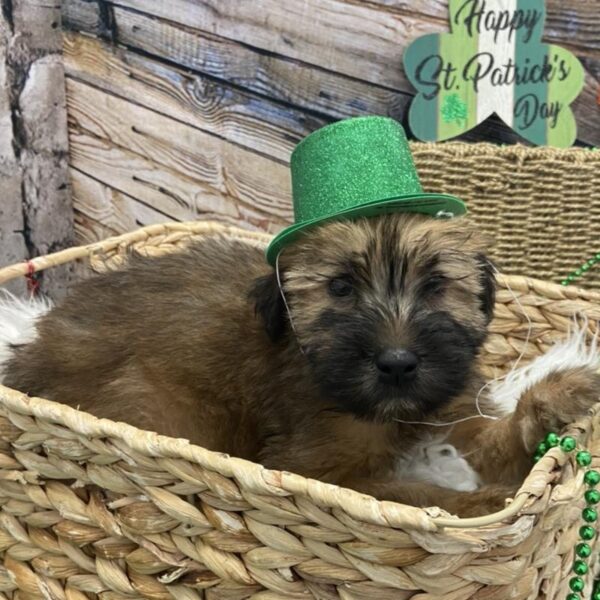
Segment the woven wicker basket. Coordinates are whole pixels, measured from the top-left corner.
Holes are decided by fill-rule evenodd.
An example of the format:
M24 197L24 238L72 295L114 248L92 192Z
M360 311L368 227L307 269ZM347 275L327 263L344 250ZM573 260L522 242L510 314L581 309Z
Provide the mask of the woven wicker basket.
M470 144L452 142L448 143L412 143L411 147L424 189L456 195L467 202L472 217L482 230L496 238L496 243L489 253L503 273L532 276L550 281L559 282L599 251L600 227L600 152L579 148L559 149L547 147L534 148L518 145L501 147L485 143ZM587 289L600 289L600 266L586 273L578 282Z
M0 385L0 553L0 599L39 600L160 600L317 598L355 600L520 599L565 598L579 522L583 482L570 457L554 448L533 468L516 497L503 512L478 519L455 519L436 509L422 510L375 499L285 472L269 471L261 466L107 420L100 420L60 404L26 396ZM586 314L594 331L600 318L600 294L514 276L500 278L497 311L484 359L489 377L507 369L520 352L533 359L566 333L573 313ZM220 233L264 246L266 236L208 223L156 225L102 242L34 259L32 268L39 270L76 260L98 269L124 258L129 247L151 254L173 251L197 237ZM600 429L597 415L573 425L569 431L593 452L594 465L600 466ZM31 264L20 264L0 270L0 283L28 274ZM533 324L530 339L525 343L528 327L519 302Z

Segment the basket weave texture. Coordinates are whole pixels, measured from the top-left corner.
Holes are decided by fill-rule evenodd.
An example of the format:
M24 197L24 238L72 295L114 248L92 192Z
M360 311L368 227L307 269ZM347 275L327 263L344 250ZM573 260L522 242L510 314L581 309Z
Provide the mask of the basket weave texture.
M598 244L600 237L600 152L581 148L559 149L547 147L533 148L517 145L502 147L483 143L473 144L453 143L412 143L411 148L425 190L454 194L465 200L474 219L484 231L496 239L496 244L489 252L503 273L526 275L550 281L559 282L600 251ZM600 289L600 266L586 272L580 282L585 288Z
M29 397L0 385L0 600L147 600L252 599L436 600L565 598L579 525L583 484L570 456L555 448L534 466L518 494L503 512L478 519L456 519L435 508L424 510L387 502L284 472L266 470L261 466L107 420L101 420L58 403ZM500 277L497 311L483 359L489 377L505 372L521 351L528 360L538 355L567 333L574 312L587 316L591 333L600 319L600 294L515 276ZM90 246L75 248L33 260L36 271L72 261L84 262L96 270L123 260L130 247L153 255L174 250L202 236L218 234L264 246L268 238L263 235L205 222L153 226ZM594 413L568 429L593 452L593 466L600 467L600 418ZM0 270L0 284L28 273L30 265L20 264Z

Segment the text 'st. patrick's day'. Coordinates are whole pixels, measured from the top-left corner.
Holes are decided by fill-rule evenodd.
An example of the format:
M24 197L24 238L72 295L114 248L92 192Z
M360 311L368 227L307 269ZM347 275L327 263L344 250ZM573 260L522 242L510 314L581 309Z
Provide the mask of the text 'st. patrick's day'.
M419 92L411 107L409 121L414 135L420 139L431 141L453 138L476 126L494 112L523 137L538 145L570 146L576 139L576 124L570 105L582 90L584 79L584 71L578 59L570 52L558 46L541 43L545 18L544 0L449 0L451 33L426 35L414 41L404 53L404 66L409 79Z

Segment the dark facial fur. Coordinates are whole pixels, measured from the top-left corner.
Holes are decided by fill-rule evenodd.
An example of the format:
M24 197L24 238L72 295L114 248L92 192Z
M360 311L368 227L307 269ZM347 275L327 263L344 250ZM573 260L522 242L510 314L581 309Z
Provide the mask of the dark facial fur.
M494 278L491 266L481 252L481 245L464 221L439 221L420 216L393 215L350 222L331 223L311 232L280 255L281 276L296 335L310 363L315 380L322 392L342 409L358 416L376 420L417 419L450 401L464 390L491 318L494 304ZM274 274L258 281L253 292L258 312L263 315L270 336L275 341L286 333L287 316ZM381 355L385 350L409 356L419 364L404 373L400 370L391 376L379 367Z

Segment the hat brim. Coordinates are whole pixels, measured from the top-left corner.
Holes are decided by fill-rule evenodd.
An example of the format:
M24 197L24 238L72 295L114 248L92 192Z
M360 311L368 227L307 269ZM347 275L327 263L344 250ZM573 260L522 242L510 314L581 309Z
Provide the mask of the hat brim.
M412 196L403 196L382 200L378 200L328 215L287 227L273 238L266 251L266 256L268 263L274 266L277 258L283 248L297 239L308 229L316 225L331 221L373 216L398 212L418 213L430 215L436 217L445 212L444 216L458 216L468 213L464 202L453 196L441 194L420 194Z

